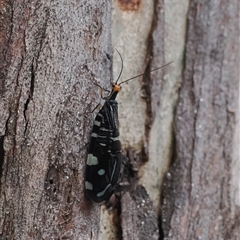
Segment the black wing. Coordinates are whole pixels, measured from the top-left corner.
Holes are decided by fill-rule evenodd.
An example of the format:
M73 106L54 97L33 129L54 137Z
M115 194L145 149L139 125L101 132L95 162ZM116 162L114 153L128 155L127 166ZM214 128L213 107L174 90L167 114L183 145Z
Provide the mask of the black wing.
M121 164L121 144L119 140L118 121L118 108L116 100L107 100L102 108L97 115L94 122L93 130L91 136L90 144L87 161L85 183L86 192L88 197L94 202L99 203L107 201L111 196L117 183L119 175Z

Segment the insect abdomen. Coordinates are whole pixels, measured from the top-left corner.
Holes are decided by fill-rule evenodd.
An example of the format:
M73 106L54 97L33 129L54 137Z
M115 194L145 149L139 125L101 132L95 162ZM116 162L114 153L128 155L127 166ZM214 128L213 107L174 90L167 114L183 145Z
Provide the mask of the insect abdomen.
M107 100L101 110L100 110L95 119L93 129L91 136L90 144L87 161L86 172L85 185L87 196L94 202L99 203L107 201L111 196L117 183L121 165L121 145L119 139L118 123L117 102L114 100Z

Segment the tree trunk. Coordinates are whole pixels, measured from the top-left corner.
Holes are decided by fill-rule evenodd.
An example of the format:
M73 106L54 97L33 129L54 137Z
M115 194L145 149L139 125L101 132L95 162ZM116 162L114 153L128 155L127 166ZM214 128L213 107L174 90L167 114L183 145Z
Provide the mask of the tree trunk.
M174 130L176 140L172 167L166 178L163 196L163 214L165 235L172 239L240 239L240 219L239 158L239 144L236 139L239 132L239 127L237 123L239 116L238 98L239 94L239 66L235 63L239 63L239 49L238 38L239 34L238 17L239 11L237 1L223 1L191 1L188 14L188 26L182 84L178 101L175 119Z
M26 2L12 1L2 1L1 6L1 66L1 115L0 119L1 151L1 162L0 239L98 239L100 208L84 199L84 171L87 145L92 124L93 114L89 113L99 102L100 97L99 91L92 82L100 80L102 85L111 79L112 53L110 32L111 20L111 1L102 0L96 1L68 1L64 2L48 1L30 1Z
M122 54L125 66L122 79L128 78L147 70L153 69L173 60L174 64L160 71L146 74L141 78L122 85L123 89L119 97L120 113L120 132L124 149L124 169L121 184L121 216L120 221L123 239L157 239L157 237L171 239L239 239L239 231L239 163L237 133L239 127L237 123L238 115L237 100L239 83L237 38L238 34L238 14L237 1L231 2L226 1L217 2L207 1L203 3L196 1L183 1L157 1L153 4L148 1L114 1L113 23L112 27L113 44ZM113 228L114 210L111 216L108 211L106 216L102 215L101 239L118 239L119 221ZM120 62L114 58L114 76L118 75ZM144 205L150 202L154 203L147 210ZM160 211L158 217L152 213L152 209L156 212ZM136 195L142 195L142 202ZM180 97L177 101L179 90L180 86ZM118 229L115 233L109 229ZM146 231L151 228L151 235Z
M3 1L0 5L0 48L1 94L0 109L0 239L141 239L175 239L184 240L203 239L240 239L240 190L238 174L240 170L239 147L239 113L238 102L239 70L238 21L238 1L187 1L183 0L165 1L131 0L62 2L46 1L25 3ZM123 58L124 68L119 82L145 72L143 76L123 84L118 97L119 108L120 135L123 151L122 173L115 194L108 205L99 206L86 199L84 192L84 176L87 147L94 117L97 111L91 112L100 101L100 92L93 82L109 89L111 80L117 78L121 65L119 57L114 53L113 78L111 73L112 61L111 30L113 47L118 50ZM170 66L154 72L149 71L174 60Z

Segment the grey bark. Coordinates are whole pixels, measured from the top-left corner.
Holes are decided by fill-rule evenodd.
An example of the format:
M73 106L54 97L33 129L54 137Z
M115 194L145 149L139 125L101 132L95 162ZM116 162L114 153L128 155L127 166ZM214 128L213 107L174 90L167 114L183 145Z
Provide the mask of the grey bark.
M188 28L186 40L186 49L183 74L183 79L178 100L174 126L174 131L176 142L174 149L173 163L164 183L163 198L163 228L167 239L240 239L240 232L239 175L235 169L239 169L239 155L237 156L239 145L236 140L235 134L238 130L239 108L238 104L239 90L239 47L238 39L239 35L239 16L238 1L191 1L188 14Z
M111 1L88 1L1 1L1 8L1 63L1 95L0 110L1 162L0 215L0 239L98 239L100 212L100 207L92 204L84 198L84 171L86 152L93 116L90 112L99 102L99 91L92 82L100 81L106 81L111 78L112 54L110 29L111 23Z
M159 230L163 229L165 238L170 239L239 239L239 179L238 175L239 167L238 119L239 115L238 101L239 75L238 66L239 60L238 56L239 50L237 41L239 33L238 20L238 3L226 1L190 1L190 7L187 1L156 1L152 11L150 1L130 1L126 4L120 4L125 1L115 1L115 7L113 21L113 44L123 55L127 73L124 79L138 73L140 68L135 65L141 64L143 70L147 68L152 69L170 61L174 60L173 66L162 71L151 74L146 74L143 79L123 85L123 89L119 99L121 111L120 116L120 131L127 160L125 166L128 170L121 184L125 187L121 200L121 225L123 233L123 239L145 239L140 230L142 226L137 222L141 218L139 209L135 209L136 203L134 194L140 183L146 189L153 203L154 209L158 212L160 195L162 198L159 218L160 222ZM176 111L175 106L180 86L180 95ZM152 18L145 18L147 13L152 14ZM150 218L146 213L143 223ZM148 239L154 239L153 230L152 235L148 235ZM107 229L109 224L105 223L103 228ZM110 237L117 238L111 231ZM138 112L138 108L146 110ZM163 184L162 177L166 174ZM157 218L152 215L155 222ZM169 165L170 169L166 175Z
M238 123L239 109L237 105L239 79L238 13L238 1L190 1L190 7L186 0L162 1L135 0L131 1L115 0L112 20L113 46L119 50L124 60L123 80L147 70L143 77L123 85L118 97L119 107L120 135L123 147L123 169L121 181L116 190L116 200L110 210L91 203L84 196L84 173L87 145L94 115L89 112L100 102L100 94L93 81L107 88L112 77L111 17L111 1L92 1L68 2L45 1L40 2L30 1L25 3L2 1L0 11L0 79L0 171L1 175L0 196L0 239L163 239L163 232L166 239L239 239L240 209L239 188ZM149 70L174 60L173 64L168 68L150 74ZM114 76L118 75L120 62L114 57Z

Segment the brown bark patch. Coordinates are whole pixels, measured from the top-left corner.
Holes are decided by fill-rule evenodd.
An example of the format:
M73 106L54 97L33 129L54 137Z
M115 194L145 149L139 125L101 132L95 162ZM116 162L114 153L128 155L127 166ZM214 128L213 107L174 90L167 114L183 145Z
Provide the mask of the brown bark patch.
M141 0L118 0L118 2L119 8L123 11L138 11L140 9L142 2Z

